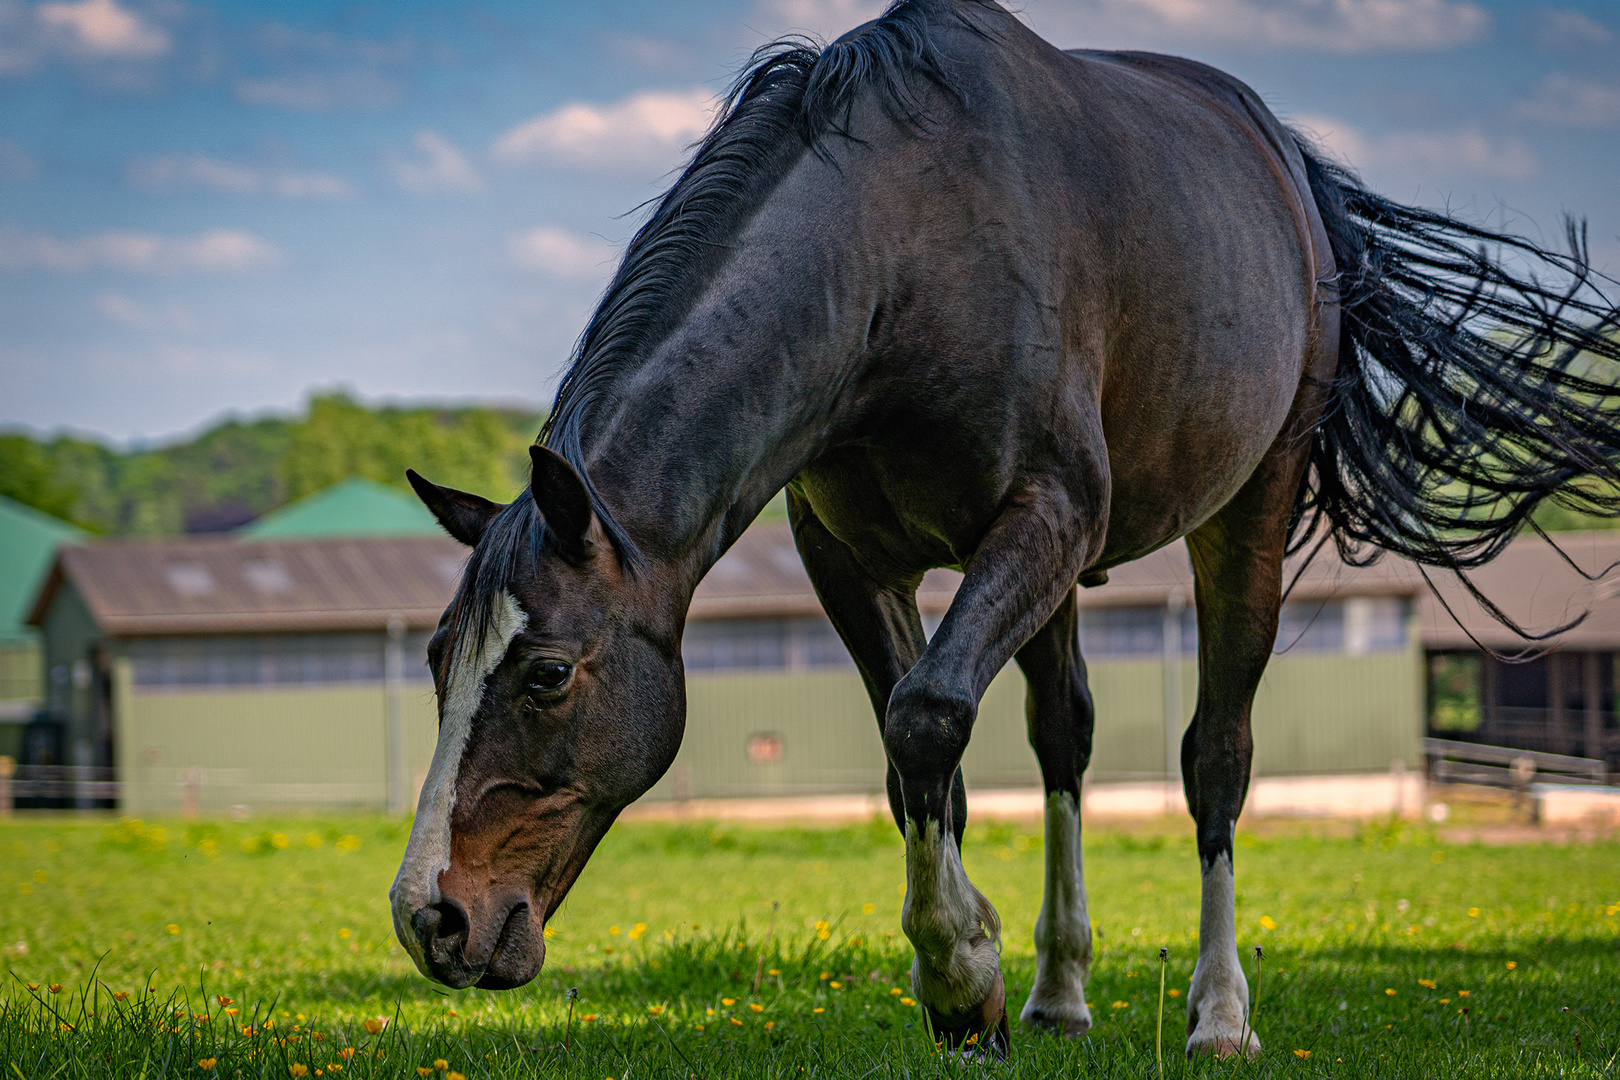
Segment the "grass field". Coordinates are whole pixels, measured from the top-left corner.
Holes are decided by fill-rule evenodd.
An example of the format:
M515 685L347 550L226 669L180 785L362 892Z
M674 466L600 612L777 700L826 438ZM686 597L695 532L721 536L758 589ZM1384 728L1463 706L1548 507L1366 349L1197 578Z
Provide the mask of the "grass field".
M1085 857L1100 951L1088 993L1097 1022L1089 1038L1066 1042L1015 1029L1013 1057L1000 1067L934 1053L905 979L910 953L898 931L904 856L891 824L819 832L641 824L616 826L553 923L545 973L518 992L447 992L419 977L393 939L385 895L406 835L401 824L376 818L145 824L64 818L0 823L0 960L10 973L0 993L0 1070L13 1080L83 1077L434 1077L834 1077L959 1075L1145 1077L1154 1075L1160 946L1170 948L1164 1028L1165 1076L1616 1077L1620 1069L1620 844L1448 848L1425 830L1395 825L1319 837L1300 824L1239 836L1239 943L1253 975L1253 945L1266 950L1255 1024L1266 1047L1259 1062L1183 1062L1184 993L1196 952L1197 874L1189 828L1179 822L1091 833ZM1002 913L1009 1000L1021 1004L1034 968L1030 937L1041 894L1040 836L1028 827L977 825L970 829L967 868ZM566 989L579 989L570 1024Z

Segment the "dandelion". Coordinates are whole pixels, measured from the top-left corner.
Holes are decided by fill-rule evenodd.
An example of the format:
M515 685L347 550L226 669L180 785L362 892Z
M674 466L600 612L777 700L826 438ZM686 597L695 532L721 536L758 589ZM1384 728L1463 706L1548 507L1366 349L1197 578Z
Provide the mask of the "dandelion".
M349 928L345 927L339 930L338 935L341 940L348 940L351 936L351 932Z
M901 996L904 992L898 987L894 987L890 989L891 996Z
M301 1063L295 1062L289 1066L289 1070L292 1077L297 1078L302 1078L308 1074L308 1067Z
M434 1059L433 1066L436 1071L445 1072L450 1068L447 1059Z
M1268 915L1260 917L1260 925L1267 930L1275 930L1278 925L1274 919Z
M61 993L64 984L54 983L48 985L46 988L49 993L53 995Z
M1470 907L1467 912L1468 917L1473 918L1478 918L1480 915L1480 909L1477 907Z
M362 1026L367 1033L374 1035L382 1032L389 1022L387 1018L377 1017L365 1021Z
M178 935L180 932L179 924L171 923L166 925L166 932L171 935Z
M1295 1049L1293 1052L1297 1059L1308 1059L1311 1055L1311 1051L1304 1049Z
M863 914L870 915L876 913L876 906L872 903L865 903L862 908Z
M639 922L628 932L628 937L632 940L638 940L643 936L647 929L647 924Z
M213 1057L208 1057L197 1060L197 1066L204 1071L212 1071L217 1063L217 1059Z
M900 1005L907 1007L911 1007L916 1004L915 1000L907 996L900 997Z
M543 936L547 940L554 938L556 934L555 928L550 926L544 927Z

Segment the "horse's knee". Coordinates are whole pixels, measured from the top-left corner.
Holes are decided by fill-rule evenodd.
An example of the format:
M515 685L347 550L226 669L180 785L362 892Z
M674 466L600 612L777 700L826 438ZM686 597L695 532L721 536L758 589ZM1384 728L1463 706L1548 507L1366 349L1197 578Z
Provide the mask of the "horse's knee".
M949 798L948 785L967 746L976 710L976 703L969 694L935 686L907 676L894 690L886 715L883 736L885 750L908 798L907 817L918 817L909 805L911 791L938 788L937 798Z

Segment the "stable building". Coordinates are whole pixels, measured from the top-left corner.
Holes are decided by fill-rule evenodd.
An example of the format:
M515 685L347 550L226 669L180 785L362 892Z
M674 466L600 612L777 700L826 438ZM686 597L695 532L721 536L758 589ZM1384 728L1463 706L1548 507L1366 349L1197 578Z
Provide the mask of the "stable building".
M62 549L33 608L49 666L82 674L50 687L44 712L82 759L114 768L120 808L145 815L183 809L410 808L431 761L438 717L424 647L459 578L467 550L441 535L357 535L303 539L198 538L100 543ZM821 609L784 522L757 522L712 570L695 594L684 645L688 688L687 734L675 763L646 799L882 792L885 761L877 724L857 671ZM1425 660L1420 577L1397 562L1353 569L1325 556L1302 573L1284 610L1277 650L1254 706L1256 775L1319 775L1420 767L1425 723ZM1196 628L1186 550L1179 544L1112 572L1110 584L1081 591L1081 634L1098 711L1092 780L1159 780L1179 772L1179 741L1196 699ZM963 769L968 784L979 789L1039 786L1038 767L1025 739L1022 677L1011 663L986 693ZM943 569L926 575L917 598L930 633L953 598L960 575Z

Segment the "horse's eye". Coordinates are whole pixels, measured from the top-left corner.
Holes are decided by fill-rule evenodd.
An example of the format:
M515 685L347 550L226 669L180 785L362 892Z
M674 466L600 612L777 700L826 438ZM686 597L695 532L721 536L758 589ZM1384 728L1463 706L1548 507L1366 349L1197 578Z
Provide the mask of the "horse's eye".
M542 694L553 694L563 689L568 683L572 674L573 667L565 662L553 660L544 660L535 664L530 670L530 688Z

